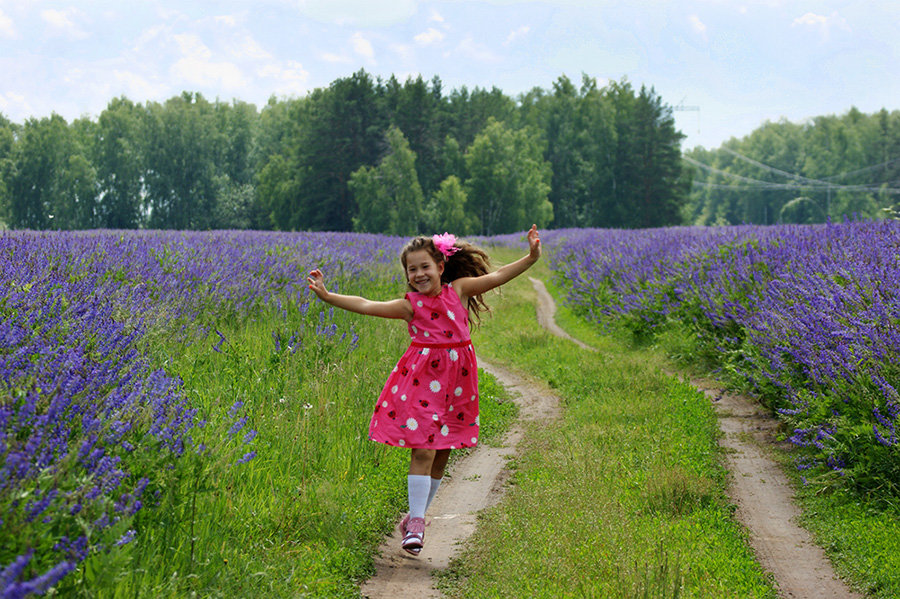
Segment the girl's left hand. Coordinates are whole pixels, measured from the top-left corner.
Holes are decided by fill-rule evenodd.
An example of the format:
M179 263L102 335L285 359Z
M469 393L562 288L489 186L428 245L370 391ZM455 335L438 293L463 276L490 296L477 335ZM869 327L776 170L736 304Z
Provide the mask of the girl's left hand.
M528 231L527 236L529 243L529 255L535 262L541 257L541 244L538 231L536 225L533 224L530 230Z
M319 269L315 269L309 273L307 280L309 289L315 293L320 299L324 300L327 296L328 292L324 284L324 277L322 273Z

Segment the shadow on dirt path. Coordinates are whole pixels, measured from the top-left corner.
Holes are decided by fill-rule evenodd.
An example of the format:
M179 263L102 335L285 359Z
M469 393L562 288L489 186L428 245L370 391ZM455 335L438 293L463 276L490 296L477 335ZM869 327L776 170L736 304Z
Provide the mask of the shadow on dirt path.
M800 512L793 502L793 491L787 478L769 454L769 448L774 442L775 420L749 398L723 393L708 381L692 380L691 384L706 393L716 408L723 436L719 444L727 449L727 466L732 474L729 495L737 507L736 517L748 531L751 545L761 566L772 575L782 597L793 599L852 599L862 597L850 591L836 575L823 550L814 544L809 533L795 524ZM362 597L369 599L393 599L397 597L440 598L441 594L433 587L432 572L446 568L460 547L474 531L478 512L495 504L501 498L508 473L505 463L514 455L527 421L557 417L559 400L549 389L514 372L479 360L479 365L494 376L507 388L520 408L519 417L499 447L479 446L464 458L455 462L429 511L430 524L426 530L426 547L419 556L413 558L399 549L401 537L398 529L382 543L375 561L376 574L361 587ZM537 315L539 324L555 335L568 339L589 351L594 349L568 335L555 322L555 303L540 280L530 278L538 296Z

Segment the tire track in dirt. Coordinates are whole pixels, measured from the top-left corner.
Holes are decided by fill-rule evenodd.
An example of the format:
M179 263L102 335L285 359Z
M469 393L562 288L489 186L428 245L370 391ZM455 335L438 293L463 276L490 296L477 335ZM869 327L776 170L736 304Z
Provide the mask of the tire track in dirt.
M814 543L809 533L796 523L800 513L793 501L793 491L786 476L767 452L774 440L775 420L749 398L722 392L707 381L694 380L690 383L705 393L716 407L723 436L719 443L727 450L727 466L732 474L729 495L737 507L736 518L749 531L750 543L762 568L771 573L782 597L792 599L852 599L862 597L850 591L836 575L823 550ZM497 503L502 496L508 472L505 462L513 456L528 422L557 417L559 400L549 389L506 369L479 360L479 365L494 376L507 388L520 408L519 418L498 448L480 445L462 459L455 461L429 511L430 523L426 530L426 547L418 557L411 556L399 549L401 537L397 529L383 541L375 561L376 574L361 586L361 595L367 599L390 599L408 597L439 599L441 595L433 586L432 573L446 568L461 546L475 530L478 512ZM568 339L589 351L595 350L564 332L554 321L555 303L540 280L529 278L538 296L537 313L539 324L555 335Z
M369 599L394 599L401 597L438 599L442 596L433 586L432 573L446 568L461 546L475 530L478 512L497 503L502 496L509 473L506 467L508 459L512 457L528 423L537 420L545 421L558 415L559 398L547 388L506 369L478 359L479 367L493 375L508 390L519 408L518 419L504 437L500 446L479 445L464 457L453 462L427 514L430 521L426 529L425 546L419 556L413 557L400 549L401 534L397 528L382 542L374 563L376 574L361 586L362 597Z
M748 530L750 543L762 568L771 574L782 597L793 599L854 599L862 596L853 592L836 575L830 562L821 547L816 545L809 532L797 524L801 513L793 500L794 492L786 475L769 454L776 441L777 420L765 412L758 403L744 396L724 392L708 381L697 379L689 382L710 399L717 413L720 429L724 433L719 443L726 451L726 465L731 474L728 495L736 507L736 519ZM538 295L538 306L551 305L552 311L544 306L545 318L551 318L555 310L554 302L541 281L531 278L532 283ZM546 324L539 318L540 323L555 334L574 340L554 323Z

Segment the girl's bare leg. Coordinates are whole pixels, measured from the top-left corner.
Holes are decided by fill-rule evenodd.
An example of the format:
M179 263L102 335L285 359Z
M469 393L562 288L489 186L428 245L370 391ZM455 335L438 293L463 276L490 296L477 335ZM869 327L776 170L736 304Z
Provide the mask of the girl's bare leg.
M412 448L409 469L409 475L430 475L436 458L436 450L419 448ZM446 459L444 463L446 464Z
M431 478L436 479L440 479L443 477L446 465L449 459L451 451L450 449L443 449L441 450L436 450L434 460L433 458L430 474Z
M410 465L408 473L412 475L428 475L432 478L439 479L443 477L446 465L449 459L452 450L448 449L435 450L418 448L412 448L411 453Z

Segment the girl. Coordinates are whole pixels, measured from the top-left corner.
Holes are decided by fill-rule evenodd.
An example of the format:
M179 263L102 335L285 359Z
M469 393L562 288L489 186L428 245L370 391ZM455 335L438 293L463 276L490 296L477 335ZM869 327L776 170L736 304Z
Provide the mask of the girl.
M528 232L529 254L490 273L488 256L484 251L449 234L413 238L402 251L400 258L406 275L409 291L404 298L382 301L332 293L326 289L322 272L317 269L309 272L308 287L322 300L334 306L361 314L406 320L412 342L390 375L378 399L370 422L369 437L378 442L411 449L408 483L409 514L399 524L404 537L400 546L410 554L418 555L424 545L425 513L440 484L452 449L475 446L479 429L477 365L469 334L469 322L473 316L480 320L479 312L488 310L482 295L520 275L539 259L542 250L537 228L534 224Z

